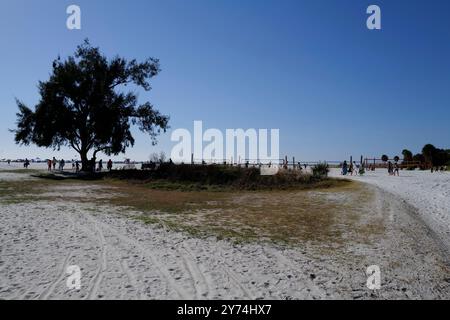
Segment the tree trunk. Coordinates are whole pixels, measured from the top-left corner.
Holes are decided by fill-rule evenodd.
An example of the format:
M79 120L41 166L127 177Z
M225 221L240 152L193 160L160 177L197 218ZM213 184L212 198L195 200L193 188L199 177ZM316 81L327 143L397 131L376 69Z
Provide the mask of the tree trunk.
M80 153L81 160L82 164L82 168L81 171L86 172L87 172L91 171L90 166L89 160L87 156L87 151L83 150Z

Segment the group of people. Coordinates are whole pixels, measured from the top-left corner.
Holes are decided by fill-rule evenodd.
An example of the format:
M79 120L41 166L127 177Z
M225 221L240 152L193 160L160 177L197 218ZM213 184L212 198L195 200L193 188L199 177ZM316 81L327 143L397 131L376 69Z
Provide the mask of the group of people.
M101 159L99 160L97 166L96 163L95 157L91 159L90 167L93 172L102 172L103 168L103 160ZM109 159L109 161L107 163L107 170L110 171L111 171L113 167L113 163L111 159Z
M53 159L48 159L47 161L47 165L48 171L56 171L56 167L58 164L58 170L60 171L64 171L64 168L66 163L64 159L59 160L59 162L54 156ZM79 164L77 164L72 161L72 169L75 169L76 166L78 168L77 172L79 169Z
M360 172L360 165L359 165L354 161L349 164L347 162L345 160L342 166L342 175L347 176L345 175L349 175L353 176L353 175L357 176Z
M47 162L48 171L56 171L56 167L58 164L58 171L64 171L65 165L66 163L64 159L59 160L59 162L54 156L53 159L48 159ZM90 167L91 167L93 172L94 171L101 172L103 169L103 162L102 158L98 163L97 166L95 159L91 159L90 163ZM72 170L76 172L77 173L81 171L80 165L80 161L76 160L76 161L72 160ZM108 171L112 171L113 163L111 159L108 160L107 167Z
M349 164L345 161L344 160L342 167L342 175L346 176L347 175L362 175L361 170L361 165L358 164L354 161ZM399 176L400 165L399 165L397 161L396 160L393 164L390 160L387 164L388 174L391 176ZM369 170L373 171L375 170L375 167L373 167L373 170L370 167ZM364 166L362 169L364 170Z
M388 174L391 176L399 176L399 173L400 167L398 163L398 161L396 161L393 163L390 161L388 161Z

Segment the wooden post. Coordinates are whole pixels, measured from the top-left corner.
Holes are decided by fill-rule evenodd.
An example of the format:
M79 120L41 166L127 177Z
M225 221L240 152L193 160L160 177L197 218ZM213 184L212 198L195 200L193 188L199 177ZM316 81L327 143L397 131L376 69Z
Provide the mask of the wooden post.
M195 154L191 153L191 165L194 165L194 155Z

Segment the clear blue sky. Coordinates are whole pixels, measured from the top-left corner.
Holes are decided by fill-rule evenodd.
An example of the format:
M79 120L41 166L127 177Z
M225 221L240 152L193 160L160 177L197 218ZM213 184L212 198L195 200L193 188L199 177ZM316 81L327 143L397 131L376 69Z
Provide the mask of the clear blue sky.
M72 159L76 153L67 149L55 154L50 150L16 146L8 129L14 128L17 97L32 107L38 102L37 82L48 79L52 61L57 55L68 56L85 37L110 56L117 54L125 57L143 59L150 56L160 58L163 72L154 80L152 92L140 92L140 101L150 100L161 112L171 115L171 128L192 128L194 120L202 120L206 128L280 128L281 153L303 160L340 160L352 155L380 156L383 152L393 156L406 147L417 153L426 142L441 147L450 147L450 0L423 1L296 0L290 1L254 0L126 1L0 0L0 158L65 156ZM145 160L153 152L162 150L171 153L170 133L160 137L158 147L152 147L149 138L136 132L136 146L126 153L130 158ZM82 31L69 31L66 27L66 7L71 4L80 5L82 12ZM366 8L371 4L380 5L382 12L382 31L369 31L366 27Z

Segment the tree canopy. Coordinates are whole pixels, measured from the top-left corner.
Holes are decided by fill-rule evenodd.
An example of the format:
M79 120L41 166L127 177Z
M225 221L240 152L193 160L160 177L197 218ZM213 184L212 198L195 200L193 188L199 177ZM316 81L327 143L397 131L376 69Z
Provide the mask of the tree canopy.
M73 56L69 56L65 61L58 57L53 63L52 72L48 81L38 83L38 87L41 98L33 111L18 99L17 127L14 131L16 143L25 145L34 144L40 147L52 148L58 150L63 146L69 146L80 154L84 171L88 169L88 153L91 152L94 159L99 151L108 155L124 153L128 147L133 146L135 141L131 133L131 126L136 125L142 131L149 134L152 144L156 144L156 137L168 128L169 117L161 114L149 101L138 105L137 93L125 91L126 85L134 85L148 91L152 90L149 80L160 73L159 59L150 58L142 62L130 61L117 56L110 60L101 53L99 48L91 46L87 39L82 45L78 46Z
M423 147L422 152L423 155L426 161L430 163L434 166L442 166L450 164L450 153L448 150L436 148L433 144L428 144Z
M422 152L417 154L413 155L411 151L404 149L401 154L404 156L404 161L415 161L419 162L428 166L441 166L450 165L450 150L440 149L431 144L427 144L422 148Z
M413 154L410 150L406 149L405 148L402 152L403 158L404 156L404 161L412 161L413 159Z

